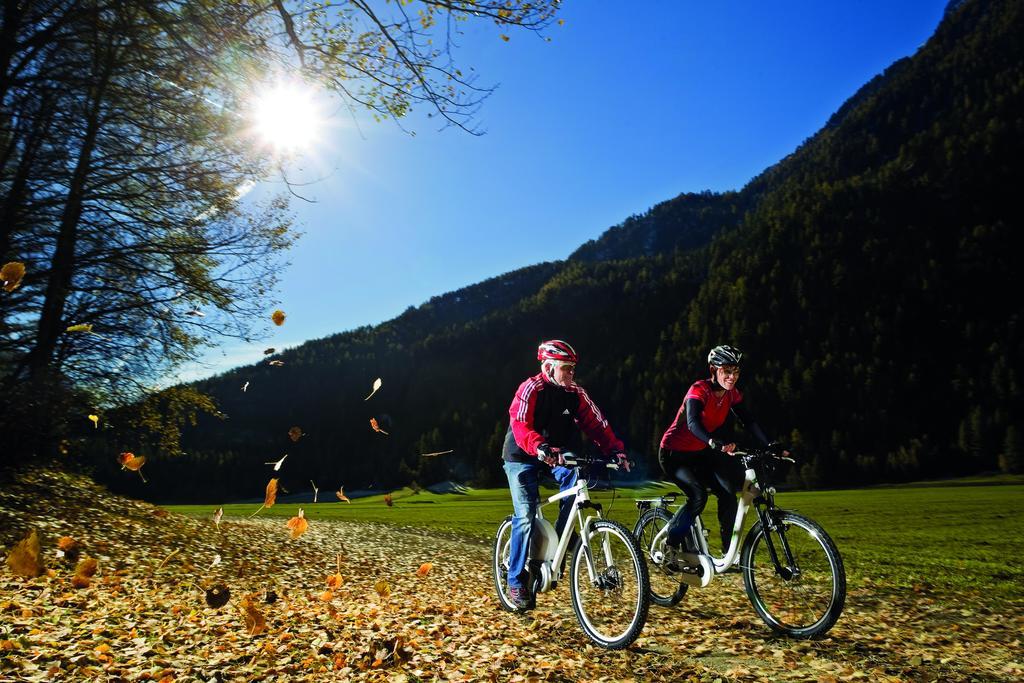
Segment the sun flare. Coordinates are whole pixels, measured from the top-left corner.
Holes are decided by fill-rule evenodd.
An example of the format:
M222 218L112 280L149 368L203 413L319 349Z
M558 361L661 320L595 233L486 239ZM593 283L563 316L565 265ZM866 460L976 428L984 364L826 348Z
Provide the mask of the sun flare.
M254 134L263 143L272 147L280 153L291 153L310 149L317 142L323 119L318 106L315 90L304 84L284 82L277 82L258 91L252 99L250 116Z

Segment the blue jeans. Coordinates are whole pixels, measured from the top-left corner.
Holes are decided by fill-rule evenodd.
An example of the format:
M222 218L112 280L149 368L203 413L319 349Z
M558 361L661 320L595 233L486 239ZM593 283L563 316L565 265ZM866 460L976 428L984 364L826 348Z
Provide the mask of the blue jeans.
M540 462L519 463L505 461L504 467L509 483L514 511L511 534L508 581L509 588L521 589L525 587L525 581L527 577L526 564L533 524L539 503L539 481L542 473L549 471L559 485L560 491L564 491L575 485L577 480L575 469L558 466L552 468ZM565 526L573 501L572 496L559 501L560 509L555 531L560 535Z

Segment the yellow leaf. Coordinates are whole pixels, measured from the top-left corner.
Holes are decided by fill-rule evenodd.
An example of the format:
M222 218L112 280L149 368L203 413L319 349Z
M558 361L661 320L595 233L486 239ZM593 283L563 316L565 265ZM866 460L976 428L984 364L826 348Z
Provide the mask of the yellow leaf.
M510 39L509 35L501 34L501 36L500 36L503 41L508 42Z
M70 326L65 330L69 333L78 332L91 333L93 326L90 324L78 324Z
M275 504L277 492L277 486L278 478L272 478L268 483L266 488L264 506L266 508L270 508Z
M391 593L390 587L387 581L383 579L379 579L374 585L374 588L380 597L385 598L389 597Z
M275 325L280 326L284 323L286 316L284 312L278 309L272 313L271 318Z
M45 571L40 556L40 543L37 531L33 528L27 536L13 547L9 553L6 561L8 565L15 574L28 577L37 577Z
M99 419L98 415L90 414L89 416L88 414L88 419L93 422L94 426L94 428L98 428L98 425Z

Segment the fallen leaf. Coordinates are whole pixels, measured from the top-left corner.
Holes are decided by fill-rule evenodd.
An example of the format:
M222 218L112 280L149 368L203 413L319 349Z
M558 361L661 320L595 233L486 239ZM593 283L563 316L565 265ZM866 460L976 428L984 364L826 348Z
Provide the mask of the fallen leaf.
M416 572L416 575L420 577L425 577L429 573L433 566L431 562L424 562L419 568Z
M4 264L0 271L0 277L4 291L11 292L19 287L26 271L24 263L18 262L9 262Z
M284 323L286 316L284 312L278 309L272 313L271 318L275 325L280 326Z
M249 636L261 634L266 628L266 622L264 616L257 608L254 602L248 594L240 601L239 608L241 613Z
M370 418L370 425L374 431L387 435L389 433L380 428L379 424L375 418Z
M169 513L166 509L157 508L152 511L153 516L159 518L163 518L168 517Z
M297 442L304 435L301 428L297 426L293 426L288 433L289 438L294 442Z
M222 584L217 584L205 591L205 598L206 602L210 607L219 608L225 605L230 598L230 591L226 585Z
M45 571L40 555L40 542L36 530L32 529L26 537L15 545L8 554L6 562L15 574L28 577L37 577Z
M66 332L71 333L83 332L84 333L91 333L93 329L92 324L75 324L77 325L72 325L66 328Z
M377 378L373 383L371 393L363 401L367 400L370 398L381 388L382 384L382 378Z
M351 503L350 499L344 494L343 486L342 485L336 493L336 495L340 501Z
M287 522L287 526L291 531L291 538L296 539L304 534L308 529L308 523L304 516L304 512L302 508L299 508L297 516L293 517Z
M90 414L89 416L88 414L88 419L93 422L94 426L94 428L98 428L99 416L94 414Z
M374 585L375 590L381 598L385 598L389 597L391 593L391 589L387 581L383 579L379 579Z

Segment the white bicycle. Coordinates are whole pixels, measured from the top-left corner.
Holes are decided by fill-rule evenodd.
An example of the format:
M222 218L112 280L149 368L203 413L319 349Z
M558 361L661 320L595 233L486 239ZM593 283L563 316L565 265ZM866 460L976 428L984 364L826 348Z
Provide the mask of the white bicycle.
M837 621L843 609L846 595L846 579L843 561L833 541L820 525L806 516L776 507L774 487L760 488L757 475L767 473L781 458L767 451L734 452L745 466L745 478L729 547L722 557L711 556L708 545L707 532L699 516L695 519L682 556L673 562L666 556L665 543L672 514L667 507L677 499L675 495L635 500L640 513L633 532L651 563L651 600L660 606L673 606L681 600L689 587L704 588L718 575L738 563L742 571L747 595L759 616L773 631L797 638L814 638L826 633ZM741 547L740 541L744 518L751 509L755 509L758 519L746 534Z
M538 506L527 559L528 583L534 594L554 590L564 574L568 557L570 597L576 616L584 632L597 645L610 649L623 649L635 640L645 624L649 606L650 587L647 566L642 552L631 532L620 523L602 518L602 505L590 500L588 483L581 470L590 465L603 465L610 469L618 469L617 464L566 452L561 455L566 467L576 468L577 484L552 496ZM494 544L493 561L494 582L500 603L505 610L515 611L515 606L508 592L508 574L513 516L508 516L499 526ZM569 497L574 497L570 514L560 539L551 523L543 517L542 507ZM578 537L573 531L578 527Z

